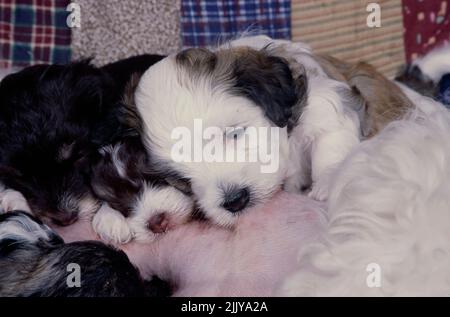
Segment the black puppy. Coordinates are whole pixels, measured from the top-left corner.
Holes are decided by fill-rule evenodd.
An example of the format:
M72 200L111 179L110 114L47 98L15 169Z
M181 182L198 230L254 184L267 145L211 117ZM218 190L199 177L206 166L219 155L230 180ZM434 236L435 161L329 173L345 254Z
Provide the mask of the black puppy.
M147 282L142 280L137 269L130 262L125 253L108 246L100 242L92 241L76 242L65 244L62 239L47 226L34 217L24 212L16 211L0 215L0 280L0 296L72 296L95 297L130 296L168 296L170 292L168 285L157 278ZM79 279L71 278L72 273L79 274Z
M162 57L151 55L145 55L117 62L102 68L96 68L85 61L73 63L69 65L43 65L33 66L6 77L0 82L0 181L3 193L8 189L12 189L24 196L30 208L36 215L51 220L58 225L67 225L75 222L80 213L91 213L99 207L97 200L92 197L89 185L91 166L98 156L98 150L108 144L117 142L128 129L120 118L123 113L122 95L127 82L135 72L143 72ZM11 195L0 194L2 205L15 205L9 202Z
M422 72L420 68L416 65L407 64L400 69L396 75L395 80L405 85L419 93L425 96L436 99L439 91L438 86L434 83L432 79Z

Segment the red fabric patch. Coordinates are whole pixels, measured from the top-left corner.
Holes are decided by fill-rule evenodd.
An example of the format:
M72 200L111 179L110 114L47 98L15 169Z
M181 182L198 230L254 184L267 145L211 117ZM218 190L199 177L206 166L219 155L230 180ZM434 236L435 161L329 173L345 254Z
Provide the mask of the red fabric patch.
M450 0L404 0L402 5L405 36L405 48L406 60L410 62L418 57L422 56L434 48L448 43L450 39Z

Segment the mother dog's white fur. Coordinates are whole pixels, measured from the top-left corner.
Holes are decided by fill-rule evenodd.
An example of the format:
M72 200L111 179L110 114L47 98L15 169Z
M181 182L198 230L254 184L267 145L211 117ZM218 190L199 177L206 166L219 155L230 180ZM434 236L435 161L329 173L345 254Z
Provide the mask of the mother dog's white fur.
M427 113L417 110L404 120L391 123L376 137L359 145L348 157L340 168L331 190L328 208L330 223L323 242L314 244L299 254L299 271L286 281L281 293L290 296L349 296L382 296L437 295L448 296L450 290L450 114L441 105L423 97L415 95L419 109L426 109ZM372 287L376 271L368 272L372 263L379 266L380 287Z

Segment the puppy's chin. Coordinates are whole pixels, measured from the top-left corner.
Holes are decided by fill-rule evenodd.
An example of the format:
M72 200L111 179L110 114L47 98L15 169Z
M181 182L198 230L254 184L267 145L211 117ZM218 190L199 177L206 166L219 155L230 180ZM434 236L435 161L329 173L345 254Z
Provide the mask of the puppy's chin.
M45 222L52 225L61 227L65 226L69 226L81 220L91 219L95 213L100 207L101 203L89 193L87 193L80 197L82 198L71 198L75 201L76 211L59 211L57 214L54 210L50 210L50 212L41 212L39 211L33 212L37 215Z
M212 202L204 201L200 200L197 202L208 220L212 222L213 224L232 230L237 226L240 220L244 216L253 211L251 210L266 203L274 196L281 191L281 185L276 185L272 187L260 192L253 190L251 195L252 196L247 206L243 209L237 212L231 212L222 207L220 204L213 205L209 204Z
M238 219L242 214L246 213L247 208L246 208L238 213L232 213L223 208L219 207L215 207L217 208L209 208L207 214L208 220L209 220L216 225L230 229L233 229L238 221Z

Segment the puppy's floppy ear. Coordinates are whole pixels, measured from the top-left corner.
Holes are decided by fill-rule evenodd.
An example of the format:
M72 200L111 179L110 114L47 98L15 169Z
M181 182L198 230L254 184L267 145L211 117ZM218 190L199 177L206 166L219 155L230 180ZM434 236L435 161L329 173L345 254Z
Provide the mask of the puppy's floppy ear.
M112 78L104 71L90 64L90 60L84 60L73 62L65 67L62 72L59 79L66 87L66 91L71 92L67 96L75 106L68 110L72 118L86 120L86 119L98 121L96 115L103 113L107 107L111 106L115 100L119 99L120 94Z
M303 74L298 78L294 78L286 60L276 56L269 55L267 51L263 50L259 51L248 50L241 54L236 59L234 67L235 88L242 94L249 98L262 108L267 118L268 118L279 127L284 127L296 120L301 112L294 109L306 95L306 81Z

